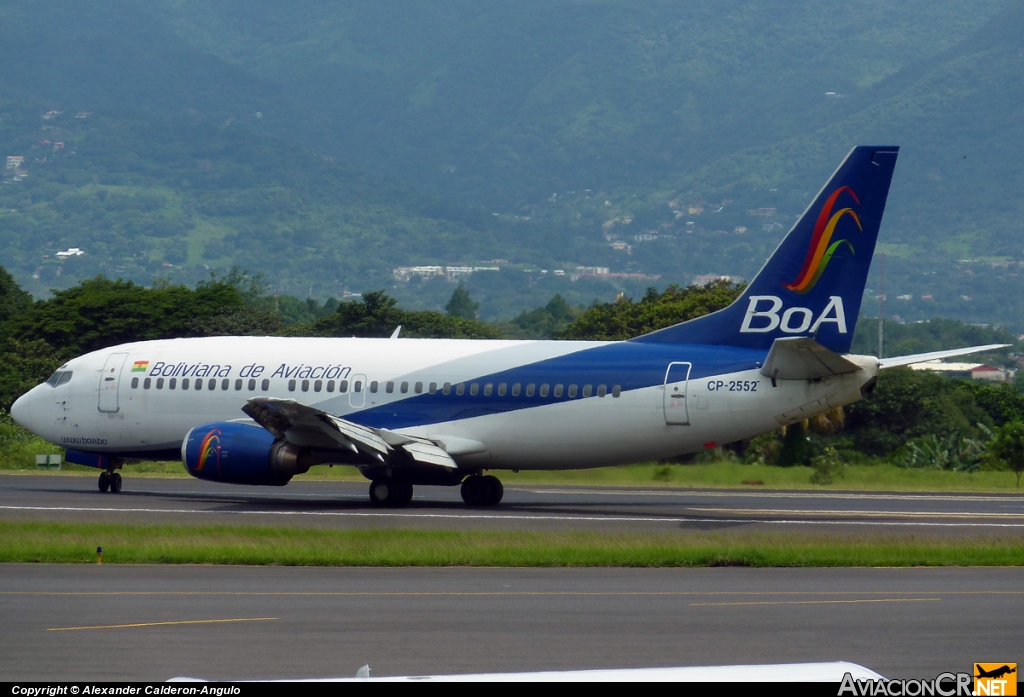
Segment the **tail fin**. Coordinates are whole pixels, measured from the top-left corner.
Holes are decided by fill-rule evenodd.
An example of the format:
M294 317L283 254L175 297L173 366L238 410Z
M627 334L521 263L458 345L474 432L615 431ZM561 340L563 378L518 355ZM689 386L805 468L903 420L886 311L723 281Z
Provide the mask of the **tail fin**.
M852 150L741 296L730 306L717 312L639 337L633 341L724 345L768 350L777 337L811 336L821 345L841 354L849 352L866 281L898 153L898 147L858 146Z

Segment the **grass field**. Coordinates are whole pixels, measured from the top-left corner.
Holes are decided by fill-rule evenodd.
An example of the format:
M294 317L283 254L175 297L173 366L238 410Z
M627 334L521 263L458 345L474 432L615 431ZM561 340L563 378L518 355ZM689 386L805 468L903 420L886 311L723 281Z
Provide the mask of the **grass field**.
M856 535L716 534L712 533L626 534L361 530L331 531L263 526L126 526L111 524L0 522L0 562L97 563L96 547L103 547L103 563L171 563L329 566L672 567L740 566L761 567L996 566L1024 566L1024 539L1019 537L962 539L919 538L914 536Z
M987 471L967 473L921 469L905 469L886 464L846 466L844 477L827 486L810 483L811 467L784 468L727 461L714 463L686 465L666 465L654 463L594 469L562 471L493 471L507 486L547 484L553 485L670 487L687 488L747 488L819 490L973 492L1024 493L1016 487L1015 474L1007 471ZM189 478L181 463L144 462L125 466L125 476ZM354 467L314 467L309 473L296 477L293 481L366 481ZM0 471L30 473L39 472L32 463L0 461ZM96 476L96 469L65 464L60 471L52 474Z

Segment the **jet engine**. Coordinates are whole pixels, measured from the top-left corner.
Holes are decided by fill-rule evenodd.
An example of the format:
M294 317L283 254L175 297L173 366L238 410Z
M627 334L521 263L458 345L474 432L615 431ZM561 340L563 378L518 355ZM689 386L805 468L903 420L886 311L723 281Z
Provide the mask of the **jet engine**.
M191 476L212 481L237 484L283 486L295 475L306 472L311 465L319 462L307 455L296 445L278 439L259 425L235 422L213 422L197 426L190 430L183 441L181 452L184 465Z

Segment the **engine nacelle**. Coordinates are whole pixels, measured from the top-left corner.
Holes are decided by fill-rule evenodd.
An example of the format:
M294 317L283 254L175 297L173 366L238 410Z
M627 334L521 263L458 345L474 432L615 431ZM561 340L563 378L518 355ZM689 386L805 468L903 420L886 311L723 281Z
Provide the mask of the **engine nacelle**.
M188 472L195 477L212 481L237 484L283 486L295 475L308 471L311 461L297 446L278 439L259 425L234 422L213 422L194 427L185 437L181 448L182 460Z

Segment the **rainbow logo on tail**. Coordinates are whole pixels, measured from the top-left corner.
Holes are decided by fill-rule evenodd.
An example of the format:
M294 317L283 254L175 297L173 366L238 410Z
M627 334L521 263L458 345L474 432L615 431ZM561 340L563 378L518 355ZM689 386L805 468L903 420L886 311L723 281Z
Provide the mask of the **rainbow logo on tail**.
M833 214L832 210L839 196L844 192L848 192L856 204L860 202L855 192L849 186L842 186L832 193L825 203L816 221L807 255L800 273L793 282L782 284L785 288L800 294L807 294L816 284L836 251L845 244L853 254L854 248L847 239L831 240L839 220L845 215L850 215L860 230L864 231L856 211L849 207L841 208Z
M219 471L220 459L220 441L221 429L212 429L204 438L201 444L199 457L195 469L196 473L204 470L208 460L211 458L215 459Z

